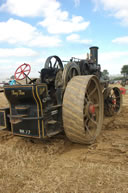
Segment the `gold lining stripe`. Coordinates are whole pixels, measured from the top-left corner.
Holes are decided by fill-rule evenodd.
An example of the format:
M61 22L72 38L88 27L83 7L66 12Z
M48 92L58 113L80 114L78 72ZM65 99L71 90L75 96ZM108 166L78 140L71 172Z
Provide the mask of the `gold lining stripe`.
M37 109L38 117L39 119L39 105L35 96L34 91L34 85L32 88L32 93L37 105ZM40 122L38 118L38 127L39 137L40 139Z
M27 87L32 87L37 85L13 85L13 88L21 88L24 87L22 88ZM44 83L38 85L41 86L45 86L46 88L46 84ZM5 88L12 88L12 84L11 86L5 86Z
M39 96L37 87L39 86L36 86L36 93L40 103L41 107L41 114L43 117L43 108L42 103ZM44 137L44 121L42 119L42 129L43 139ZM38 85L41 86L43 85Z
M17 88L21 89L25 87L32 87L34 86L30 86L26 85L28 86L24 85L19 85L21 86L17 85L16 86L14 85L13 84L13 88ZM12 88L12 86L8 86L6 87L5 85L5 88Z

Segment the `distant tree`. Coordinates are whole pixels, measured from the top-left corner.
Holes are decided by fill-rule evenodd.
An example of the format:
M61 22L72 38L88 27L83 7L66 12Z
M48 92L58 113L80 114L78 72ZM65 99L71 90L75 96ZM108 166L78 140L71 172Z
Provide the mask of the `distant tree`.
M15 79L15 76L13 75L9 78L11 79Z
M128 76L128 65L123 65L122 69L121 70L121 75L122 73L125 77Z
M102 75L103 79L108 80L109 78L109 74L108 70L104 69L106 70L103 70Z
M109 76L109 74L108 70L104 69L106 70L103 70L102 74L105 76Z

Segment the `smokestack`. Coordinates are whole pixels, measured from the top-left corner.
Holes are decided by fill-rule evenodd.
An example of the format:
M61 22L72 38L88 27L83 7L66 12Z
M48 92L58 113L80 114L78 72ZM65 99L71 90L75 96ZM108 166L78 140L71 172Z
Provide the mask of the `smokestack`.
M98 62L98 49L100 48L96 47L92 47L88 48L90 49L90 59L93 60L93 61L97 66Z

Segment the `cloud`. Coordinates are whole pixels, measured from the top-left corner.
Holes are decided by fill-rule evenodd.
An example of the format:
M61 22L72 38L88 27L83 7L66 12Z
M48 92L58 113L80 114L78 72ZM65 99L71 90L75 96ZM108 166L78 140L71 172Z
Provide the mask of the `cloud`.
M74 0L75 7L78 7L80 4L80 0Z
M14 57L12 56L17 57L27 57L38 56L38 53L37 52L32 50L33 49L27 48L12 48L14 49L8 48L0 48L0 58L9 57ZM6 59L5 61L7 61Z
M6 0L6 2L1 5L0 10L1 11L5 11L18 16L23 17L27 17L44 16L48 12L52 11L53 12L57 10L60 6L60 3L55 0Z
M0 64L3 64L8 62L8 61L7 57L6 59L1 59L0 57Z
M95 6L94 10L96 11L99 7L104 9L105 11L109 11L110 14L116 18L121 20L121 23L124 25L128 25L128 1L126 0L91 0L94 2Z
M68 17L68 13L66 14L65 12L65 17L59 16L60 15L56 16L58 15L49 16L41 22L39 24L43 27L47 28L48 32L52 34L66 34L74 32L83 31L81 30L86 30L90 24L90 22L89 21L85 22L83 18L84 17L78 16L72 16L72 17L70 20ZM61 14L63 14L62 12Z
M43 18L44 19L40 22L39 23L42 27L46 28L49 33L54 34L59 34L70 33L79 31L84 30L89 26L90 22L88 21L84 21L83 17L79 16L72 16L70 19L69 14L67 11L62 11L61 8L61 4L56 0L21 0L6 0L6 2L0 6L0 11L6 11L17 16L24 17L32 17L39 16ZM80 0L75 0L75 2L78 6L79 1Z
M116 38L113 40L112 41L113 43L122 44L127 44L128 46L128 36L123 36L125 37L120 37Z
M29 24L22 21L13 19L12 18L5 22L0 22L0 42L5 42L11 44L16 44L28 46L47 47L59 46L61 42L61 40L56 36L48 36L44 35L36 29L36 28Z
M66 40L71 42L83 44L88 44L92 43L92 40L84 39L80 39L80 36L77 34L72 34L68 36L67 36Z
M128 59L127 61L128 55L128 51L113 51L109 52L103 52L99 53L99 62L101 65L102 70L105 69L107 69L108 70L110 74L120 74L121 69L123 65L128 63Z
M32 39L36 34L37 33L35 28L31 26L32 25L26 23L19 20L10 19L6 22L0 22L0 42L7 42L11 44L20 43L20 44L24 42L25 43L26 43Z
M36 46L41 47L55 47L60 46L62 41L56 36L46 36L40 35L34 38L30 41L29 46L31 46L34 47L32 46L38 47Z
M128 56L128 51L113 51L109 52L105 52L98 54L100 55L99 58L103 61L106 57L107 59L108 60L113 60L117 59L117 60L121 58L121 57Z

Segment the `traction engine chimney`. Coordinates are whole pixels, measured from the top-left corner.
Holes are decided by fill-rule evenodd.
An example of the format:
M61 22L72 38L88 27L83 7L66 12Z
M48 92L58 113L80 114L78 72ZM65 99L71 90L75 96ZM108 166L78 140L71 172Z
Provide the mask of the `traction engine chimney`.
M93 61L97 66L98 62L98 49L100 48L96 47L92 47L88 48L90 49L90 59L93 60Z

